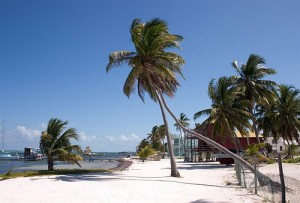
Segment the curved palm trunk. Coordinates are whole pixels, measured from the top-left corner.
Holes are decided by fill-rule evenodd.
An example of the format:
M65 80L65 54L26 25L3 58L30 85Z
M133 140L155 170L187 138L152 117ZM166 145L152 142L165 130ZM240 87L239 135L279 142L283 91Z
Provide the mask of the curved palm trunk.
M168 145L168 151L170 159L171 171L171 177L180 177L180 174L178 170L177 171L177 167L174 154L172 141L170 135L169 131L168 124L163 107L162 101L163 99L163 95L161 93L157 93L157 96L160 107L162 114L163 119L165 127L166 134Z
M233 153L226 148L214 141L205 136L195 132L189 129L184 127L179 121L169 108L166 103L163 97L161 98L163 103L163 104L166 109L176 122L183 130L184 131L189 133L193 135L201 140L223 152L228 155L236 161L238 162L248 169L253 173L255 173L255 170L253 166L249 163L236 154ZM268 177L257 171L258 178L260 185L264 185L268 184L275 185L274 181L273 181Z

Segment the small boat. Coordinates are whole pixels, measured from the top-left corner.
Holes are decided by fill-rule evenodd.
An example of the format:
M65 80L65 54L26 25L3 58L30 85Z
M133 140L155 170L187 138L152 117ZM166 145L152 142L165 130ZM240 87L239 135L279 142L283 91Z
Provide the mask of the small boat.
M4 139L5 133L4 122L3 120L2 129L3 130L2 133L1 148L2 148L0 152L0 160L19 160L20 158L20 157L17 153L16 151L15 155L10 154L12 153L6 152L4 150Z
M16 152L15 155L10 154L12 153L5 152L3 149L0 153L0 160L19 160L20 158L20 157Z

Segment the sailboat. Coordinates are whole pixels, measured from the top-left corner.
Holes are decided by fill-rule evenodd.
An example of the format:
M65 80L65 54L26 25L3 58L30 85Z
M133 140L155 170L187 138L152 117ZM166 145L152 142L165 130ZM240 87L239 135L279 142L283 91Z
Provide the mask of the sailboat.
M5 133L4 126L4 122L3 120L2 131L2 136L1 147L0 156L0 160L19 160L20 158L20 157L17 153L17 151L13 156L11 153L7 152L5 152L4 147L4 141Z

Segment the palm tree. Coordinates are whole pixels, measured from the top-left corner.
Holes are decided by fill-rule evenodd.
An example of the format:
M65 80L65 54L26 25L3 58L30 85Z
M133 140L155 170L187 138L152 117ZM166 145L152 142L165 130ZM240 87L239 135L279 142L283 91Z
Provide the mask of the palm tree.
M166 131L168 143L171 143L167 120L166 119L161 99L166 95L172 98L179 84L176 77L176 73L183 77L181 70L184 63L183 59L180 55L164 50L172 48L180 48L179 43L183 38L178 35L169 34L167 23L165 21L155 18L145 23L144 23L137 19L133 20L130 29L132 43L135 45L135 52L127 51L117 51L110 54L109 58L109 62L106 68L107 72L111 70L112 68L120 66L125 63L129 65L132 68L125 82L123 90L124 94L129 97L134 91L136 85L137 87L139 97L144 101L144 93L147 92L152 100L159 103ZM180 175L177 169L172 144L167 145L169 149L171 168L171 176L175 177L179 177Z
M179 119L178 119L181 124L186 127L190 126L189 125L189 123L190 119L186 117L187 116L183 113L181 113ZM173 125L177 128L175 129L180 132L180 136L179 149L179 156L181 156L180 144L182 139L182 130L180 126L176 123ZM184 145L185 147L185 144Z
M299 144L300 119L300 90L299 90L292 86L284 85L280 85L278 89L275 93L275 100L272 105L264 106L262 105L258 107L258 117L257 121L259 129L263 131L265 136L269 136L271 134L276 141L280 137L287 141L289 145L292 144L295 139Z
M248 110L252 115L252 126L256 136L258 144L260 142L259 137L258 131L256 125L255 113L254 111L255 103L262 103L269 104L269 101L272 101L274 95L272 90L273 90L276 83L272 81L262 79L266 76L276 74L276 71L273 69L264 67L265 63L265 59L258 55L254 54L250 54L246 64L238 65L237 61L232 62L232 67L238 72L238 76L231 78L234 84L238 90L243 92L245 99L249 100L250 102L248 106Z
M136 148L136 152L138 153L144 148L149 145L150 145L150 144L149 140L145 139L143 139Z
M187 128L183 126L170 109L165 101L163 97L162 98L161 100L163 105L171 116L182 129L184 131L189 134L194 136L212 146L216 148L220 151L228 155L236 161L238 162L248 169L253 173L257 173L257 176L259 181L261 185L271 184L274 185L275 183L271 179L259 172L249 163L243 159L239 156L233 153L221 145L209 138L194 131Z
M158 151L162 151L163 150L163 146L161 140L161 136L159 131L159 127L158 126L154 126L152 129L151 133L149 133L147 139L151 141L150 142L154 150Z
M215 83L213 78L209 83L208 92L209 96L212 101L212 108L203 110L198 112L193 115L195 120L201 116L206 115L210 116L201 125L207 126L208 124L212 125L212 135L218 134L223 138L228 135L232 136L237 151L239 151L239 143L236 138L236 134L235 130L238 130L242 135L247 133L248 129L251 128L249 121L251 119L251 115L244 106L248 104L247 101L240 98L240 92L236 90L227 77L222 77Z
M82 157L77 154L82 153L82 149L77 145L72 145L70 140L73 139L78 140L80 136L76 133L76 129L70 128L64 131L65 127L68 123L67 121L64 122L56 118L49 119L47 130L42 133L40 140L40 147L43 151L47 157L48 163L48 170L50 171L54 170L53 165L54 167L54 161L67 161L71 163L75 163L80 166L78 161L82 161Z

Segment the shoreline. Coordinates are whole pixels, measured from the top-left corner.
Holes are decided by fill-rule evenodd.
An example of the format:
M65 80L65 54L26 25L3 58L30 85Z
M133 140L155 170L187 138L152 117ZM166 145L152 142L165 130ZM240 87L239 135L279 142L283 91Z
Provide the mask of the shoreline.
M110 202L127 202L131 203L140 202L167 202L165 203L206 202L213 203L220 202L224 203L239 202L257 203L273 199L263 192L256 196L251 189L241 187L235 184L237 182L233 166L225 166L215 162L186 163L181 160L177 160L177 167L182 177L176 178L170 176L170 163L169 159L163 159L160 161L147 161L143 162L136 159L124 159L120 164L108 173L74 174L28 177L25 177L1 181L2 193L0 201L4 203L8 202L12 203L21 201L26 202ZM261 171L276 172L276 165L261 167ZM287 165L285 175L289 176L289 172L300 165ZM18 196L14 195L14 191L18 191ZM51 191L51 193L45 193L45 191Z
M33 177L27 177L5 180L1 182L2 190L0 201L4 203L9 202L90 202L110 202L115 203L122 202L150 202L148 203L157 202L175 203L190 202L221 202L225 203L236 202L260 202L261 198L248 192L241 188L233 185L226 185L226 179L234 173L232 166L223 166L217 163L185 163L177 159L178 169L181 174L180 178L170 177L170 163L169 159L163 159L160 161L147 161L143 162L138 160L125 160L111 173L102 173L67 175L60 175ZM19 193L17 197L12 192L17 190ZM43 191L51 191L51 193L46 193Z

